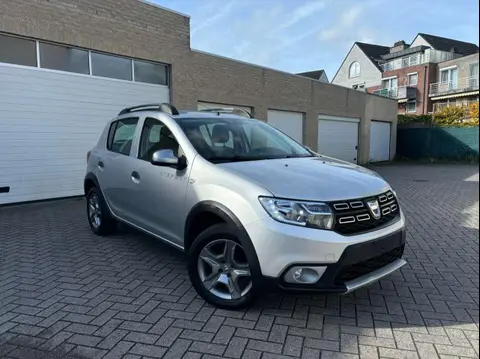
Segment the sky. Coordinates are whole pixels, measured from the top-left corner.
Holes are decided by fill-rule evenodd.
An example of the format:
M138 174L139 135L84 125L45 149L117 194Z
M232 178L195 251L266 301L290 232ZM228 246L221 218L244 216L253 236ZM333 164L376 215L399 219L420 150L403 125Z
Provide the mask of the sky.
M354 41L372 43L392 47L395 41L404 40L409 44L419 32L451 38L479 44L479 0L264 0L149 0L159 5L190 16L191 40L192 48L284 71L295 73L320 69L324 69L331 81Z

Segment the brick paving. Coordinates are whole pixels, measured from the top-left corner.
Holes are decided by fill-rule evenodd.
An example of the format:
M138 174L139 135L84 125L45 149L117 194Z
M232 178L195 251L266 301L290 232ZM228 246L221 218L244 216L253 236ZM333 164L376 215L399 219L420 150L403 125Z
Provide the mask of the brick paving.
M397 165L376 168L397 190L408 221L409 231L405 257L409 263L399 272L366 289L359 290L347 296L302 296L271 294L253 307L242 312L219 310L211 307L198 297L190 285L185 267L185 256L165 245L124 227L114 236L103 238L92 235L85 218L83 198L2 208L0 212L0 358L158 358L191 359L238 358L265 359L302 358L306 359L413 358L429 359L478 358L479 354L479 252L479 217L478 166L460 165Z

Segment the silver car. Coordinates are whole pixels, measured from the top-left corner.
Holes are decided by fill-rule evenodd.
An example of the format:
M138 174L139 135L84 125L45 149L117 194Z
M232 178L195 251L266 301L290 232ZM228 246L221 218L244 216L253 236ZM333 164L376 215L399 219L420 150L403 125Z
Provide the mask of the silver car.
M379 175L362 167L316 154L273 127L239 110L216 109L193 112L179 112L168 103L127 108L107 124L97 144L87 155L88 163L84 186L89 224L94 233L103 236L115 230L117 221L123 222L188 253L188 271L193 286L206 301L218 307L231 309L247 306L265 289L273 285L284 290L323 292L344 294L371 283L393 272L407 263L402 259L405 243L405 221L394 191Z

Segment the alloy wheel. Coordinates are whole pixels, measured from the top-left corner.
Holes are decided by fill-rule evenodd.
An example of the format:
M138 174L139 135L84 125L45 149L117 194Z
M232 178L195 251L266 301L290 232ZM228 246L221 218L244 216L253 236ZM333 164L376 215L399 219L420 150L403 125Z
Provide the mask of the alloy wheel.
M222 299L231 300L236 300L245 296L252 289L252 281L250 269L243 247L235 241L224 239L219 239L209 243L202 249L198 258L198 271L201 281L207 290L214 295Z
M88 200L88 214L89 220L92 226L96 229L98 229L101 225L102 221L101 212L98 195L94 193L92 194L91 194Z

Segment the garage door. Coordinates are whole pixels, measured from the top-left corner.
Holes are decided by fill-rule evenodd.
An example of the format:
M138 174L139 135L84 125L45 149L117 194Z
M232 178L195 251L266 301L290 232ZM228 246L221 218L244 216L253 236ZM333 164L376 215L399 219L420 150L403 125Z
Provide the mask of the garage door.
M232 104L224 104L209 102L198 101L197 108L199 110L213 108L237 108L245 110L252 114L252 108L247 106L236 105Z
M390 145L391 127L391 123L387 122L371 121L370 136L370 162L375 162L386 161L390 160Z
M358 127L359 119L328 116L319 116L318 137L318 149L319 153L332 157L354 163L357 163L358 133Z
M165 86L146 84L42 69L0 64L0 186L4 192L10 187L9 193L0 193L0 204L37 200L78 195L83 194L83 181L86 165L86 154L96 143L106 122L117 115L122 108L136 104L169 102L169 89Z
M303 114L298 112L281 111L273 110L268 110L267 117L267 122L278 129L291 137L299 143L303 143Z

